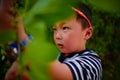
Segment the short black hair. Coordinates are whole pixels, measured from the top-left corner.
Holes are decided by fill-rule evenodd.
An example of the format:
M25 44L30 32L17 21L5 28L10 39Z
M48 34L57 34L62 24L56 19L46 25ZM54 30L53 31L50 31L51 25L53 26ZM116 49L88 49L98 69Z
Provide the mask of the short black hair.
M81 11L89 20L92 25L92 13L89 7L86 5L82 3L81 5L81 3L76 6L74 7L77 9ZM86 28L89 27L91 26L89 25L87 20L86 22L86 19L82 16L80 14L76 13L77 15L77 20L82 22L82 26L84 30Z

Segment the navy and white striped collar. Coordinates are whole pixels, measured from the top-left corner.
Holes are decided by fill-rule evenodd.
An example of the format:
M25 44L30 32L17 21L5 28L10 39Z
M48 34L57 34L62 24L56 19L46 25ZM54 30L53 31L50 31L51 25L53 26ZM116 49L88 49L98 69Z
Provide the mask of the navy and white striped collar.
M62 62L67 58L71 58L78 55L83 55L83 53L87 52L91 52L91 50L87 48L85 50L78 52L74 52L69 54L71 55L64 57L64 53L60 53L59 57L58 58L59 61Z

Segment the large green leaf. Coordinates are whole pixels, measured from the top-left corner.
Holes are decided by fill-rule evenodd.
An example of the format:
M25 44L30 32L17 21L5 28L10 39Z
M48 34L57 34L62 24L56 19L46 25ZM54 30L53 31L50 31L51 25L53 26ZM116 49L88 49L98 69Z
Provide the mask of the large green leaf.
M8 31L2 32L0 34L0 44L5 44L11 41L15 41L17 38L17 33L15 31L11 30L6 30Z
M30 23L32 23L33 20L43 21L49 24L52 24L56 21L61 19L65 19L66 18L72 14L71 6L78 2L78 1L61 0L38 0L34 5L30 5L33 7L26 13L24 21L24 23L27 27Z

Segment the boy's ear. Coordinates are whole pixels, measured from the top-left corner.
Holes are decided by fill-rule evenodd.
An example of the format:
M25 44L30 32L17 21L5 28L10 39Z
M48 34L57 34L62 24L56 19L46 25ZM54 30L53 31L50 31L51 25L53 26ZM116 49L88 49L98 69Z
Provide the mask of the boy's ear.
M92 35L92 31L93 33L92 27L88 27L90 28L86 29L85 38L85 40L88 40Z

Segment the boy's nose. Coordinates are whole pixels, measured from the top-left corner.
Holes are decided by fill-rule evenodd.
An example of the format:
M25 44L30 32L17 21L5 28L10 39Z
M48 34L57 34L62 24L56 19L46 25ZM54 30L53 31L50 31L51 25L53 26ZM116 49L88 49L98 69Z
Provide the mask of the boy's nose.
M57 39L61 40L62 38L62 36L60 32L57 32L55 35L55 39Z

